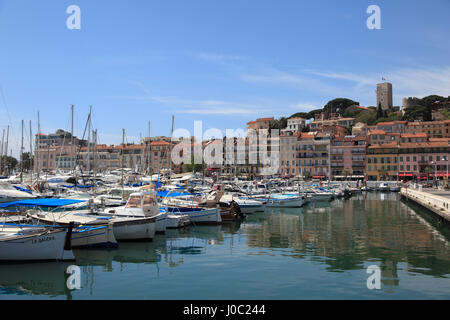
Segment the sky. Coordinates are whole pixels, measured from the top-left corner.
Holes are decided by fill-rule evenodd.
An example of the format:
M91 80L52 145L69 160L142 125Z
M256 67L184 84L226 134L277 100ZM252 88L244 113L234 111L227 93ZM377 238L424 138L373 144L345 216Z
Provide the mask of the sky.
M175 129L184 128L193 133L194 121L201 120L205 129L245 129L246 123L260 117L280 117L321 108L330 100L341 97L358 101L363 106L376 106L376 85L384 78L393 84L394 104L401 106L402 97L435 95L450 96L450 0L419 1L415 0L340 0L305 1L301 0L202 0L188 1L116 0L70 0L0 0L0 130L11 127L10 146L14 155L19 153L21 141L21 119L26 121L24 144L29 149L29 123L31 119L33 135L37 132L37 115L39 111L41 132L50 133L59 129L70 130L71 119L70 106L75 105L74 134L82 138L90 106L93 110L91 127L98 130L99 143L120 144L124 128L127 142L139 142L139 138L148 135L148 122L151 121L151 136L170 135L172 114L175 116ZM367 8L371 5L379 6L381 13L381 30L367 29ZM81 30L67 29L67 7L77 5L81 12Z

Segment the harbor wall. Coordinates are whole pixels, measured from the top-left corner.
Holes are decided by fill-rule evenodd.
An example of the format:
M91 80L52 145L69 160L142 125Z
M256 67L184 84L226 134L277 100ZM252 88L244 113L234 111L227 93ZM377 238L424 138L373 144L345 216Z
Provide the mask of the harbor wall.
M450 223L450 198L448 198L432 194L421 189L405 188L401 188L400 194L406 198L413 201L422 206L433 212L440 218Z

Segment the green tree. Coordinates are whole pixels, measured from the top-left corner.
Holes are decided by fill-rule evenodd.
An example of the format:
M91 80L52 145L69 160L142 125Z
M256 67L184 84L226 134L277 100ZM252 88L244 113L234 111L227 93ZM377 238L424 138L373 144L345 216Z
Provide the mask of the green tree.
M431 114L428 108L427 107L418 105L419 106L413 106L406 108L405 113L403 117L403 120L410 121L421 120L426 121L431 118Z
M19 167L20 169L23 165L23 170L26 171L31 171L33 168L34 163L34 159L30 156L30 152L27 152L22 154L22 163L19 163Z
M383 112L382 108L381 103L379 103L377 111L376 118L377 119L383 118Z
M183 164L183 171L184 173L189 172L202 172L205 166L204 162L201 164L195 164L194 157L194 155L191 155L191 162L187 164Z
M377 120L376 117L377 114L375 110L364 110L356 117L355 121L356 123L360 122L364 123L368 125L375 125Z
M1 158L2 170L2 174L10 174L12 171L17 169L18 161L16 158L8 156L2 156Z
M352 100L345 98L337 98L335 99L330 101L324 106L323 111L329 114L333 113L337 113L338 115L343 116L347 108L348 108L355 105L359 105L359 102L356 102Z

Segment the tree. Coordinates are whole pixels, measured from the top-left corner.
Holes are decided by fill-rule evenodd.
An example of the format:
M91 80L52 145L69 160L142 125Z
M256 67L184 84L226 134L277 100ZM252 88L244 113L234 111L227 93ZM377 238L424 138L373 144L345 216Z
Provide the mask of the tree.
M270 124L270 129L280 129L278 130L285 129L287 126L287 118L283 117L279 118L281 119L276 120L272 120Z
M30 156L30 152L27 152L22 154L22 162L20 165L21 169L23 166L23 170L25 171L29 171L33 169L34 161L34 159Z
M2 156L1 160L2 166L2 174L8 173L9 174L14 170L16 169L18 162L18 161L16 158L8 156Z
M183 164L183 172L198 172L203 171L205 165L204 162L201 164L195 164L194 157L194 155L191 155L191 162L187 164Z
M376 119L384 118L383 117L383 112L382 108L381 103L379 103L377 111Z
M413 106L406 108L405 113L403 117L403 120L408 121L412 121L419 120L428 121L428 119L431 119L431 113L427 107L418 105L417 106Z
M355 121L356 123L360 122L364 123L368 125L372 125L376 124L377 119L376 118L377 113L376 110L364 110L356 117Z
M323 111L329 114L333 113L337 113L338 115L343 116L347 108L348 108L355 105L359 105L359 102L356 102L352 100L345 98L338 98L330 101L324 106Z

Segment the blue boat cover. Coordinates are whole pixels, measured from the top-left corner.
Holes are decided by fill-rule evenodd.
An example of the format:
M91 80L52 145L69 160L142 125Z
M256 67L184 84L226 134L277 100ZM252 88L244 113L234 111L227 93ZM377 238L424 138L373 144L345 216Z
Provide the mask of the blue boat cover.
M190 193L185 193L173 192L169 194L170 191L160 191L156 194L160 197L171 197L186 196L193 195Z
M15 207L40 207L38 206L47 207L58 207L79 203L84 202L86 202L81 200L63 199L33 199L31 200L25 200L12 202L8 203L4 203L0 204L0 208Z
M15 188L20 191L26 192L30 194L32 194L32 190L23 188L19 186L12 186Z

